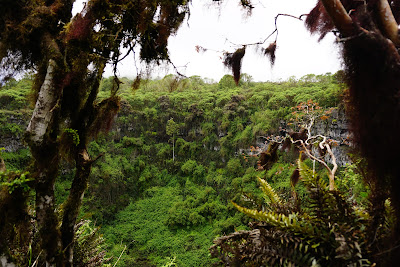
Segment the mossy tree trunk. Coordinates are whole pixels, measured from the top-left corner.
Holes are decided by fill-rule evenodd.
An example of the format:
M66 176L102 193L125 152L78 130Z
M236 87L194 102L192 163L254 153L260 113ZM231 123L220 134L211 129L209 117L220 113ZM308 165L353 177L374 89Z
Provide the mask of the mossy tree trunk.
M27 128L26 133L28 143L35 161L33 174L36 181L35 191L36 195L36 216L41 246L44 252L46 265L53 266L62 262L62 255L61 236L58 227L58 219L55 210L55 202L54 187L56 178L58 175L60 159L59 146L54 133L54 127L57 123L55 106L60 93L56 88L56 79L55 74L57 67L57 63L53 58L48 61L47 71L41 86L33 113Z
M29 168L30 174L35 180L34 190L36 199L35 207L39 241L34 251L40 263L44 263L48 266L72 266L75 228L84 193L87 188L91 167L99 155L93 159L88 152L87 145L99 132L108 130L119 108L119 99L116 95L119 83L116 76L110 97L100 102L96 100L105 65L111 62L116 72L116 67L121 58L127 56L120 51L121 46L128 47L131 53L136 46L140 46L140 58L146 62L168 60L167 40L180 26L188 12L188 2L184 0L173 1L157 0L144 1L138 0L113 1L109 0L89 0L83 11L72 18L72 7L75 0L28 1L16 0L14 1L0 1L0 71L0 80L6 73L29 69L36 70L33 91L35 98L35 107L26 132L26 140L32 152L33 163ZM61 211L56 211L54 188L59 172L60 164L64 159L75 163L76 171L68 197ZM13 229L13 225L1 225L0 234L7 229ZM11 260L14 256L9 248L4 254ZM0 209L7 200L0 195ZM22 241L28 245L32 240ZM13 247L1 244L2 248ZM11 218L6 223L16 221Z

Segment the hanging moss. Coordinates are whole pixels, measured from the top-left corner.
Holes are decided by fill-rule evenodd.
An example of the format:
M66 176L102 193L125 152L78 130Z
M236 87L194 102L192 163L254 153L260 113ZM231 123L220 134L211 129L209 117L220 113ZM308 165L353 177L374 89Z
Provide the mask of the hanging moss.
M268 56L270 60L272 66L273 64L274 66L276 55L275 57L275 53L277 46L276 41L272 43L266 48L264 49L263 50L264 55Z
M242 58L243 58L245 54L246 48L244 45L243 47L238 49L233 53L225 53L224 56L224 60L223 62L226 67L232 70L233 75L236 85L238 85L240 78L241 70Z

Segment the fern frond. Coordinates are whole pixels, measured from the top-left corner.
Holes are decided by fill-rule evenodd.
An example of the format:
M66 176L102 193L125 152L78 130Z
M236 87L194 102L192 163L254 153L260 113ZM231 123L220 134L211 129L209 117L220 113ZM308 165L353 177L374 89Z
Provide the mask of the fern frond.
M261 189L271 202L271 203L281 205L283 204L283 201L267 181L259 177L257 177L258 181L260 182L261 188Z
M307 249L309 246L303 244L303 238L284 231L260 227L256 229L248 231L241 231L233 233L227 236L220 237L214 240L214 244L210 249L211 255L219 258L224 266L311 266L313 262L317 262L315 255L312 251Z
M394 232L394 227L396 224L396 219L395 210L391 203L390 199L387 199L385 202L385 206L384 221L383 228L384 232L389 233L391 233L393 230Z
M303 182L306 186L309 189L317 187L321 188L325 190L328 190L328 184L310 168L303 162L299 159L298 161L297 159L298 168L300 173L300 177L301 177Z
M307 196L301 208L295 208L277 194L266 180L258 178L267 203L267 209L258 210L246 208L232 202L239 211L259 221L249 224L253 230L233 234L217 239L211 251L227 266L367 266L371 264L368 260L370 256L370 246L369 237L366 231L369 221L369 216L365 211L358 209L350 202L344 196L341 192L329 189L327 182L304 163L299 160L298 165L299 172L307 191ZM387 217L385 221L386 225L380 228L390 229L392 214L390 205L386 205Z
M233 205L241 212L248 216L266 224L266 225L274 227L280 230L288 231L302 236L308 239L318 238L323 240L328 238L329 232L327 236L318 225L319 224L315 224L313 220L307 217L307 219L303 218L300 214L296 213L291 213L288 215L271 211L266 212L253 209L249 209L232 202Z
M346 201L336 192L330 191L327 183L318 175L308 167L305 163L298 159L298 168L303 182L308 192L309 200L308 198L309 203L308 208L310 215L319 219L327 223L329 222L327 219L333 216L342 216L348 213L352 213L348 209L348 205L345 205ZM344 214L338 214L336 213L340 210ZM334 210L336 214L332 214Z

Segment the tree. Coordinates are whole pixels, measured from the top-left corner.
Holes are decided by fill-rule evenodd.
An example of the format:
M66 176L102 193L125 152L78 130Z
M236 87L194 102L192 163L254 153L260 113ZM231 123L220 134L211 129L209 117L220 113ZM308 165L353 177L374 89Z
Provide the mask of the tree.
M175 142L175 135L178 134L179 130L179 126L171 117L171 119L167 121L166 130L167 135L171 136L173 144L173 162L175 159L175 152L174 148Z
M322 113L321 107L316 103L311 100L308 101L300 103L296 108L298 109L291 114L295 114L297 123L299 123L300 131L304 131L304 135L300 135L299 138L292 138L297 137L297 133L288 136L287 140L294 144L298 145L300 150L304 152L306 156L313 160L315 165L315 160L322 165L327 170L329 181L329 190L335 190L335 174L338 168L335 155L332 151L331 147L335 142L334 140L330 140L327 136L319 134L312 134L311 129L318 118L327 119L328 117ZM324 159L326 152L329 156L333 167L331 168ZM313 150L313 145L317 145L318 149L317 151Z
M26 202L29 194L22 190L9 191L6 183L1 184L0 205L0 213L4 214L12 206L19 210L6 218L0 218L0 256L9 261L17 261L17 255L11 251L17 241L21 247L28 247L33 238L24 232L30 233L35 229L28 223L33 215L37 228L38 244L32 250L38 258L48 266L72 266L74 261L74 229L84 193L88 185L88 179L92 166L101 155L94 156L88 155L87 144L101 131L109 129L112 121L119 108L119 99L116 95L120 81L115 76L109 98L99 102L96 98L105 65L111 63L115 72L119 61L136 48L140 47L140 59L147 63L169 60L167 46L168 37L176 32L188 12L188 2L184 0L169 1L163 0L139 1L126 1L92 0L88 1L83 11L72 17L73 0L24 1L20 0L12 1L6 0L0 2L0 42L1 78L5 80L22 70L35 70L35 81L32 90L34 95L35 107L26 131L26 140L32 153L33 163L27 168L29 178L23 182L32 188L35 196L34 213L30 213ZM69 195L60 212L55 211L54 185L60 170L60 164L64 159L75 163L76 170ZM7 173L9 181L21 180L22 174Z
M259 170L268 170L277 161L278 157L277 152L279 147L283 151L289 151L293 144L296 150L294 151L304 153L300 156L303 158L309 157L313 162L313 171L315 171L315 163L317 162L323 166L327 172L330 190L335 190L335 174L338 168L335 155L332 150L332 146L336 145L340 142L328 138L328 136L316 133L312 133L312 129L317 121L323 121L329 119L328 115L332 112L332 108L324 111L318 104L310 99L306 102L302 102L291 109L293 110L290 120L295 123L287 123L294 125L294 129L285 129L280 127L279 135L271 135L266 137L262 136L269 144L268 148L264 151L259 148L255 150L259 156L258 167ZM297 183L299 178L299 171L297 168L292 175L291 179L294 186ZM332 168L328 164L327 155L329 157Z

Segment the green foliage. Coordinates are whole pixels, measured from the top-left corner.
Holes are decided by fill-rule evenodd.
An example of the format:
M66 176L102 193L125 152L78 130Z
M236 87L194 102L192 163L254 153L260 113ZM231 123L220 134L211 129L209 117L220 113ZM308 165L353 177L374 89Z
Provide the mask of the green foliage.
M31 188L31 184L30 186L29 183L35 179L29 178L30 173L28 172L22 172L18 171L14 172L10 171L6 171L4 172L0 172L0 188L3 187L7 188L9 194L12 194L16 189L20 189L24 192L28 192Z
M31 158L30 151L27 149L21 149L15 152L3 152L2 151L1 156L4 160L7 170L12 171L17 171L22 169L29 164L29 162Z
M360 161L350 164L345 166L345 167L339 174L336 184L338 188L341 192L344 192L347 197L359 205L365 205L370 194L370 190L368 186L362 181L362 177L359 171L359 167Z
M175 123L175 122L172 117L170 120L168 120L166 127L166 131L167 135L172 136L176 135L179 131L179 125Z
M76 234L75 239L74 252L73 265L81 267L91 266L95 267L102 266L110 260L109 258L105 258L106 253L104 249L105 245L105 240L101 234L99 234L99 227L93 227L90 220L84 220L76 224Z
M28 97L32 84L32 80L28 77L26 77L18 81L12 79L10 80L2 86L0 86L0 109L9 110L17 110L26 109L28 104Z
M174 263L178 266L208 266L213 262L207 250L216 235L220 236L236 230L247 229L248 218L237 211L230 202L252 204L248 201L243 201L243 195L259 202L264 199L263 191L257 187L257 176L264 177L280 196L284 203L290 198L291 192L289 177L295 167L288 158L277 163L268 172L255 170L257 158L238 154L239 149L247 148L254 144L258 136L272 134L279 126L279 121L285 119L291 112L290 107L297 101L311 98L321 103L325 84L310 83L306 86L301 83L254 83L249 76L248 81L242 80L237 87L229 74L215 85L197 77L182 79L171 75L159 80L143 80L139 88L132 93L132 81L123 77L117 94L121 97L121 109L109 134L100 134L97 139L89 144L89 155L105 154L93 164L89 187L85 195L81 217L90 219L103 226L99 231L104 234L108 255L113 257L111 267L127 246L117 266L165 265ZM74 167L67 164L55 185L56 203L60 206L66 199L72 184ZM20 169L28 165L30 157L29 149L3 153L3 157L10 170ZM24 129L23 124L18 124L9 118L16 115L14 111L2 111L6 115L0 118L2 125L10 124L4 132L10 133L10 129ZM98 101L108 98L114 83L113 78L102 79ZM82 140L76 139L78 133L70 127L65 132L69 143L75 145ZM278 105L267 105L270 99L281 99ZM176 156L175 162L171 158L173 148ZM18 82L8 88L14 91ZM170 144L174 137L174 148ZM305 195L299 191L299 196Z
M64 128L64 131L67 135L72 141L75 146L77 146L79 144L80 140L79 135L77 130L75 129L66 128L65 130Z
M132 203L121 212L118 215L115 223L104 229L106 239L117 246L121 243L127 246L127 252L123 254L119 263L122 266L140 266L146 262L161 266L170 262L174 257L177 266L199 266L210 265L210 260L208 256L207 246L211 241L213 237L210 230L211 226L205 226L194 228L188 228L170 229L164 222L167 220L168 212L174 202L182 199L179 188L173 187L154 187L146 192L146 198ZM116 250L113 258L114 262L119 255L120 251ZM108 251L115 251L112 247Z
M212 255L219 258L224 265L258 266L263 265L272 266L276 265L323 266L370 266L374 256L370 244L384 241L384 236L370 236L370 221L368 215L357 207L352 205L340 191L329 191L328 185L321 176L311 170L304 162L298 161L298 168L300 172L301 180L307 191L307 197L302 199L295 198L286 202L278 196L269 183L259 178L265 197L262 210L246 208L233 203L238 210L260 222L252 224L252 230L236 232L216 239L210 250ZM386 215L385 221L389 226L380 225L379 228L389 229L394 225L392 219L394 215ZM389 204L386 209L389 214L391 209Z
M93 153L107 153L94 167L85 208L99 222L105 224L104 232L115 262L126 244L127 248L118 264L124 266L151 264L163 265L174 259L178 266L200 266L209 265L210 260L205 248L209 246L214 236L231 232L237 229L246 229L247 218L236 212L230 200L240 203L242 194L261 201L263 197L262 191L257 188L257 176L267 175L266 179L276 188L278 193L284 193L283 200L287 200L291 193L289 177L295 166L285 161L280 162L268 173L255 171L256 158L234 156L239 148L247 148L254 144L257 136L271 133L279 127L279 121L289 115L296 96L306 90L306 97L321 102L317 96L322 86L310 83L307 88L298 82L292 85L269 83L240 83L236 86L232 77L228 75L217 84L209 84L195 77L179 81L178 86L172 87L175 77L169 76L161 80L145 81L132 95L129 81L124 81L119 91L123 98L120 112L117 119L118 130L90 145ZM207 236L201 246L201 251L190 259L188 252L179 248L189 234ZM158 217L144 218L145 210L160 208L161 204L166 206ZM285 99L279 106L275 105L269 109L267 103L272 97ZM170 160L173 147L168 143L174 134L176 161ZM152 190L163 191L164 197L153 195ZM173 198L160 187L165 187L174 192ZM129 209L130 215L121 220L121 216ZM111 82L104 80L104 86L111 86ZM133 240L148 240L137 242L129 243ZM176 236L171 240L171 231ZM161 229L154 234L154 229ZM203 260L198 261L200 254Z

